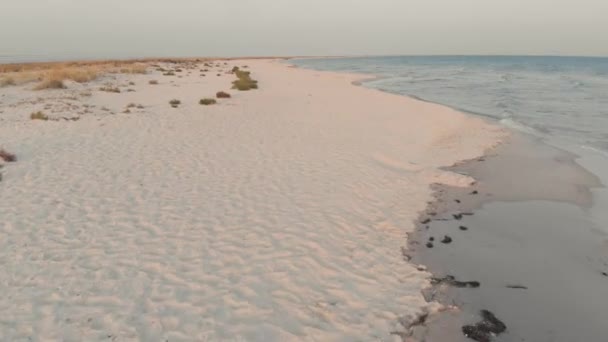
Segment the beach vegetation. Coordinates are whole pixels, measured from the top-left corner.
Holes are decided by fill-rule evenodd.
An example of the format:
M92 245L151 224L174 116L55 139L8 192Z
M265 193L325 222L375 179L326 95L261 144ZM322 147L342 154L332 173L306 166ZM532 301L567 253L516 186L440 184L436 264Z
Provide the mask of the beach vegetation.
M151 85L157 85L160 83L156 80L150 80L149 83Z
M222 91L220 91L216 93L216 97L219 98L231 98L231 95L229 93Z
M11 86L17 85L16 84L16 82L14 78L12 77L5 77L1 79L0 80L0 87Z
M199 104L204 105L212 105L217 103L217 101L215 99L211 98L204 98L199 101Z
M34 90L53 89L65 89L66 87L62 80L58 79L46 79L37 85L34 89Z
M115 93L121 93L121 90L117 87L108 86L104 86L99 88L100 91Z
M17 158L15 154L10 153L7 151L1 148L0 149L0 159L4 160L6 162L13 162L17 161Z
M30 114L30 119L33 120L39 120L48 121L49 119L49 117L41 111L37 111Z
M169 101L169 103L173 108L177 108L181 103L181 101L177 99L172 99L174 100Z

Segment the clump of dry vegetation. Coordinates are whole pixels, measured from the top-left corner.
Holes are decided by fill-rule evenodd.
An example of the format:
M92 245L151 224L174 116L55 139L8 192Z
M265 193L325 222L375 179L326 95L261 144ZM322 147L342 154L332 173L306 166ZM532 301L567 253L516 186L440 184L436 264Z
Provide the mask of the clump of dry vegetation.
M258 89L258 81L251 78L251 73L248 71L243 71L237 68L234 72L238 79L232 82L233 86L232 88L241 91L247 91L253 89Z
M229 93L222 91L220 91L216 93L216 97L219 98L231 98L231 95Z
M100 91L115 93L121 93L121 90L117 87L108 86L104 86L99 88Z
M169 102L170 104L173 108L177 108L181 103L181 101L176 99L174 99Z
M0 149L0 159L4 160L6 162L13 162L17 161L17 158L15 154L10 153L7 151L1 148Z
M66 87L62 80L58 79L47 79L45 80L44 80L35 87L34 90L53 89L65 89Z
M152 85L157 85L160 83L156 80L150 80L148 83Z
M16 85L15 79L12 77L4 77L0 79L0 87L11 86Z
M217 103L217 101L215 99L211 98L204 98L199 101L199 104L204 105L212 105Z
M147 72L147 66L144 64L130 64L132 65L127 65L120 68L119 73L128 74L146 74Z
M34 112L30 114L30 119L33 120L39 120L48 121L49 119L49 117L41 111L37 111L39 112Z
M165 76L174 76L175 74L175 72L173 71L169 71L162 74Z

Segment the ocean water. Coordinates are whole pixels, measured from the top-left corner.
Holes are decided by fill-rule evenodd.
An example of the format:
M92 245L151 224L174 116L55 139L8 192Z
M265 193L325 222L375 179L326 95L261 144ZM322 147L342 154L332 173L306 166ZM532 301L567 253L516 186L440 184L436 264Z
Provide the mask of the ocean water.
M379 57L324 59L302 59L291 61L298 66L320 70L343 71L376 75L377 79L365 82L366 86L389 92L416 97L425 100L446 105L460 110L495 119L512 128L538 136L553 144L570 150L580 148L591 150L608 158L608 58L568 57L479 56L411 56L407 57Z

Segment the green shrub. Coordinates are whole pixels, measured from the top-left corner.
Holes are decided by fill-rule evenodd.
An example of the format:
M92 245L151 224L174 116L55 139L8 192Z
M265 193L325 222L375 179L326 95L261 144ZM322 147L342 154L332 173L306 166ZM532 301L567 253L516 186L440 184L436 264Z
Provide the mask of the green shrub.
M219 98L231 98L231 95L229 93L222 91L220 91L216 93L216 97Z

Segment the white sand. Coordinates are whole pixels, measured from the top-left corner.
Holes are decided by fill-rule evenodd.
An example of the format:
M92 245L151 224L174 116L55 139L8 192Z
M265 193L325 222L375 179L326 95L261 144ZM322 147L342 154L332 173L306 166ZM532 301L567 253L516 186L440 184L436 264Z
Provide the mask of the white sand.
M429 275L404 262L400 248L406 245L406 234L430 197L429 183L468 184L472 179L436 169L481 154L506 134L501 129L447 108L350 84L361 76L300 70L276 61L230 62L230 66L248 64L262 89L249 92L230 91L235 96L209 108L198 104L199 99L230 88L231 75L200 77L198 70L182 78L153 74L109 76L86 85L71 83L68 90L30 91L32 85L0 88L0 146L19 155L18 163L5 164L0 189L0 341L138 341L385 341L398 339L391 332L404 330L403 325L428 307L421 294ZM74 117L85 110L83 104L95 105L77 121L31 121L30 112L41 109L52 117ZM119 94L96 91L102 83L125 84L131 81L137 83ZM129 114L120 113L130 101L146 106ZM174 110L167 101L180 98L182 105ZM86 89L92 89L93 97L79 96ZM150 79L158 79L161 85L148 85Z

